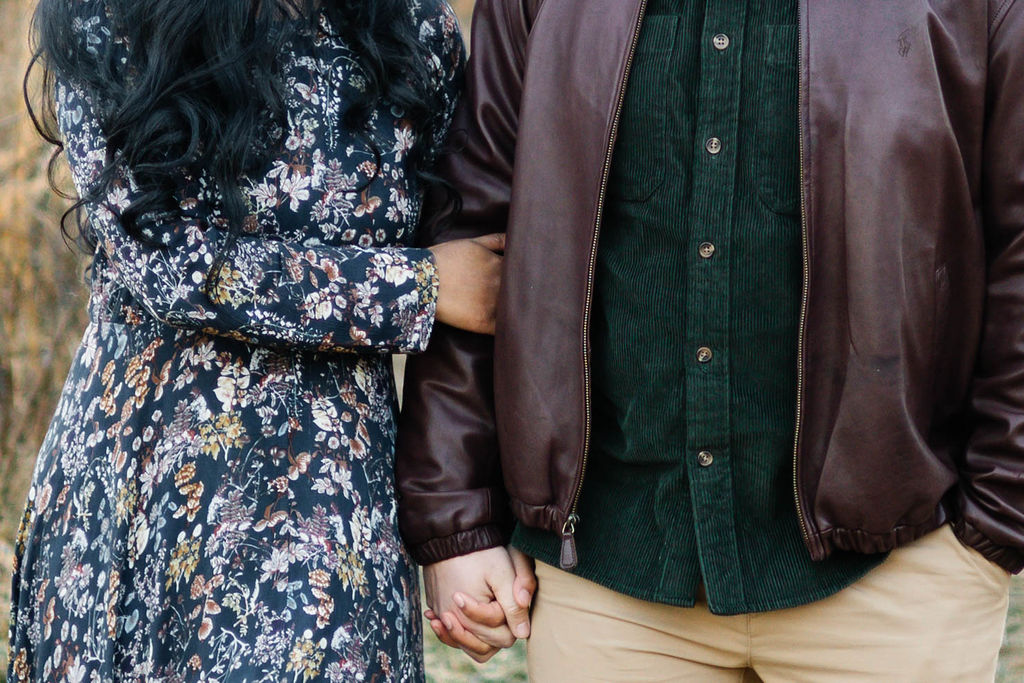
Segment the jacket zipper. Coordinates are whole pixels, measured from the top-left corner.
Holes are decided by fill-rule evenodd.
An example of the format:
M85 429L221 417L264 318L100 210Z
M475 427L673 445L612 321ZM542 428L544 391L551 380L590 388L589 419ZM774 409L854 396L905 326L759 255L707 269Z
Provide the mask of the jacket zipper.
M627 83L634 59L647 6L649 0L641 0L633 37L620 87L612 124L611 136L607 146L601 182L599 200L589 263L583 326L584 372L585 430L581 466L572 499L569 514L562 528L562 540L560 558L560 567L565 570L574 569L578 563L574 536L579 521L578 506L589 455L592 426L591 372L590 363L590 324L598 242L612 160L613 146L623 110Z
M793 454L793 489L800 529L806 545L810 540L808 526L803 510L799 487L799 444L803 414L805 350L805 336L809 291L809 251L808 228L805 185L805 166L804 162L805 142L805 128L803 118L806 97L804 83L799 88L798 122L799 132L799 166L803 278L798 338L796 417ZM802 0L798 31L798 78L804 80L804 0Z

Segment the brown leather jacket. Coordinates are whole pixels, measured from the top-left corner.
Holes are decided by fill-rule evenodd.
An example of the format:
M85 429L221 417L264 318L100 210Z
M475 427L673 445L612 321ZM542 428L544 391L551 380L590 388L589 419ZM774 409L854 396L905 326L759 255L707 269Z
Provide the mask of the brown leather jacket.
M820 560L837 548L868 553L892 549L951 521L959 538L1011 572L1024 568L1024 0L800 0L800 108L804 273L794 458L794 497L810 555ZM619 112L646 0L478 0L465 100L455 126L465 146L447 161L445 171L463 193L464 209L453 227L425 230L428 241L507 230L508 240L497 334L493 341L439 326L427 353L410 360L397 461L403 538L419 562L430 563L505 542L512 511L522 522L563 534L566 563L571 565L577 502L585 474L591 428L589 339L595 253Z

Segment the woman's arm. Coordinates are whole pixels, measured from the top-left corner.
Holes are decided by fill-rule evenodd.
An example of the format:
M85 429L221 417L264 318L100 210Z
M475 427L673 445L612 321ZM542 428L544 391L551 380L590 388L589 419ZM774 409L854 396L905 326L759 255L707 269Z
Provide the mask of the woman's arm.
M256 229L232 239L223 223L213 218L210 206L198 205L199 191L184 191L187 179L183 177L179 212L152 228L152 240L140 240L128 234L118 217L139 195L127 164L121 164L104 196L86 205L89 226L118 280L148 313L164 323L236 338L250 343L330 351L345 350L416 352L424 350L438 310L440 320L482 331L492 330L500 258L493 254L497 238L447 245L445 249L333 247L267 239ZM78 193L86 194L110 159L107 142L101 130L100 102L93 102L85 89L60 80L56 91L58 119ZM433 139L423 141L436 150L443 144L463 83L463 49L455 15L440 1L417 20L421 38L430 46L430 69L443 106ZM123 63L128 59L128 46L115 38L103 0L82 0L72 30L87 54L104 54Z
M308 246L243 234L229 247L229 233L195 207L183 207L176 219L154 226L151 237L156 243L144 242L128 234L118 217L138 196L130 171L123 164L102 201L85 204L89 223L118 280L151 316L174 327L198 329L256 344L333 351L345 349L415 352L425 349L433 324L439 282L431 252L425 249ZM57 86L58 116L75 185L83 196L107 163L107 145L88 95L62 81ZM219 270L211 280L209 271L219 264Z

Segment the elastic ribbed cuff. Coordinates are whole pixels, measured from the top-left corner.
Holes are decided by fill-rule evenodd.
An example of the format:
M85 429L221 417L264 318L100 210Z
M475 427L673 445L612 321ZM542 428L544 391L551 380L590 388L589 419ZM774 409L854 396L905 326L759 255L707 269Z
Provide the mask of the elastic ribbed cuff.
M408 549L414 560L421 565L428 565L458 556L508 544L509 534L498 525L487 525L482 527L460 532L449 536L433 539L423 543L414 545L408 545Z
M962 543L975 549L987 559L998 565L1010 573L1017 574L1024 570L1024 553L1020 549L997 545L963 518L954 522L952 527L955 534Z

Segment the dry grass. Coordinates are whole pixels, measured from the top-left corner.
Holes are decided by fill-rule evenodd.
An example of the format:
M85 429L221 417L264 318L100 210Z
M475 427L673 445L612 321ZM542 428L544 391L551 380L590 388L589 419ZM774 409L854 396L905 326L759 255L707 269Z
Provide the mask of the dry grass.
M57 226L64 204L47 189L45 165L49 150L33 133L21 103L20 82L28 57L25 36L30 0L0 0L0 102L0 672L6 671L6 625L11 547L36 453L50 417L78 337L85 324L85 290L82 284L83 261L64 245ZM426 649L431 681L438 683L464 682L472 683L525 681L522 646L502 654L485 667L477 667L462 655L439 644L427 628ZM1024 603L1024 583L1015 582L1014 597L999 678L1007 683L1024 680L1024 612L1018 607ZM453 4L463 19L468 19L473 0L453 0Z

